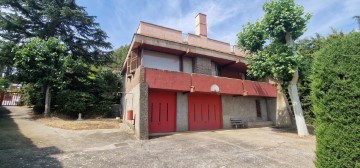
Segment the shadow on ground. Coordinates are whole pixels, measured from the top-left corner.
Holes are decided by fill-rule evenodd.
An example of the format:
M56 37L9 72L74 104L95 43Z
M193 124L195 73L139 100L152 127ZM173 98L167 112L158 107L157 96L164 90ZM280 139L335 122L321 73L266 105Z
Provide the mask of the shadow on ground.
M11 113L6 107L0 107L0 163L1 163L0 167L56 167L62 167L61 163L51 156L55 154L62 153L62 151L55 147L37 148L39 147L35 146L31 140L22 134Z
M295 128L290 128L276 127L272 127L272 130L276 132L290 133L297 134L297 129ZM310 125L307 125L307 128L310 135L314 135L314 127Z

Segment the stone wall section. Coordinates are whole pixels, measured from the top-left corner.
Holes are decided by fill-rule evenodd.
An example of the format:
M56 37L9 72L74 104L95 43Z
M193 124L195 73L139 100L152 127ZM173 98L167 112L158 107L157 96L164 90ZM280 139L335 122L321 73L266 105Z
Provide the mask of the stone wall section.
M193 69L194 67L194 73L200 74L211 75L212 71L211 66L211 60L207 58L201 57L195 57L194 60L194 64Z

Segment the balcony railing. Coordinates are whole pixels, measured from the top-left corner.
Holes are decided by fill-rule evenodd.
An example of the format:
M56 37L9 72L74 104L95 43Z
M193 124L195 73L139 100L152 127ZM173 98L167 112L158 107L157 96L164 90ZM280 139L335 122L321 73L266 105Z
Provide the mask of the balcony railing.
M223 42L211 39L204 36L200 36L188 33L189 34L185 34L178 30L168 28L144 22L140 22L140 24L137 31L137 34L140 34L148 36L162 39L181 43L187 43L187 44L199 47L205 48L222 52L226 53L233 54L240 56L244 56L245 54L244 52L240 50L237 46L232 46L228 43Z

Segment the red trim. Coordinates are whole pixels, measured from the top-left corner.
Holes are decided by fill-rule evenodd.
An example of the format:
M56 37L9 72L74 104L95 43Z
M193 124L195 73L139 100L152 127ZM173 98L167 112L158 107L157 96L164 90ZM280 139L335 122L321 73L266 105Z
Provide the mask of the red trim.
M204 93L213 93L210 89L213 84L216 84L220 89L219 94L236 95L250 96L265 97L277 97L277 88L267 83L244 80L213 76L197 74L193 74L178 72L145 68L145 80L148 84L150 89L159 89L187 92L191 91L192 86L195 92Z

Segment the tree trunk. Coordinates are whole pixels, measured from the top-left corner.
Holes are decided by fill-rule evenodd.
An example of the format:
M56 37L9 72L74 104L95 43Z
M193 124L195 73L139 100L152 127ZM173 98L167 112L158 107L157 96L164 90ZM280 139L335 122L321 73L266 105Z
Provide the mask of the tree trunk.
M288 86L288 90L292 104L294 115L295 113L295 118L298 134L300 136L305 136L309 135L307 127L305 121L301 104L298 93L297 86L298 79L299 77L298 73L298 69L296 66L296 69L290 82ZM286 41L288 45L294 46L294 42L292 38L291 33L286 33Z
M299 136L305 136L309 135L305 121L301 104L298 93L297 85L298 77L298 71L296 68L295 74L294 72L293 77L288 86L288 90L292 104L293 110L294 111L296 124Z
M280 82L277 81L277 102L276 106L277 112L276 117L276 121L275 125L281 127L288 127L292 125L292 121L290 112L289 105L286 95L283 92Z
M49 85L46 86L46 90L45 105L45 111L44 113L45 117L50 117L50 113L51 97L51 86Z

